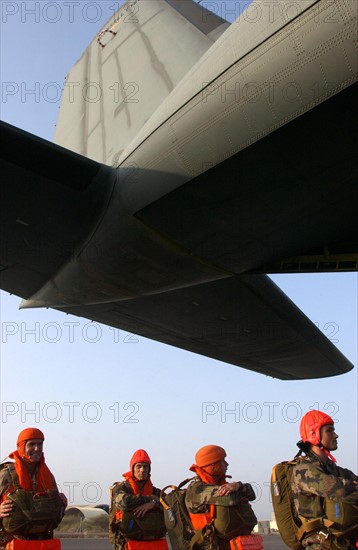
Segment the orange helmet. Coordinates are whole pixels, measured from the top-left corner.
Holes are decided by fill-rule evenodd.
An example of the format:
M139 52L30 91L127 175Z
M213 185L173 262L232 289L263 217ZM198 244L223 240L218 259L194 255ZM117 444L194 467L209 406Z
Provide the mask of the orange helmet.
M300 435L303 442L308 442L316 446L320 445L321 439L320 434L320 430L322 426L330 424L334 425L334 420L328 415L318 410L313 410L308 412L302 417L300 425Z
M226 455L225 451L222 447L215 445L206 445L198 450L195 456L196 465L202 468L225 459Z
M151 465L151 460L148 454L145 450L141 449L138 449L133 455L130 461L130 469L133 473L133 468L135 464L140 463L145 463L149 465Z
M32 439L40 439L44 440L45 438L43 432L37 428L26 428L19 433L17 440L17 445L19 445L23 442L25 441L25 442Z
M17 440L17 448L21 457L26 457L25 452L25 450L26 442L33 439L39 439L43 441L44 441L45 438L43 432L37 428L26 428L19 433Z

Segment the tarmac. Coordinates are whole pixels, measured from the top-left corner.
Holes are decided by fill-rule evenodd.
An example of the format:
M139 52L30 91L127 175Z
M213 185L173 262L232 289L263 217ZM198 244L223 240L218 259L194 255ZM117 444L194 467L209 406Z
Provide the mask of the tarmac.
M112 550L112 547L106 539L62 539L61 542L62 550ZM263 535L264 545L264 550L287 550L288 547L284 544L280 536L275 534L276 535Z

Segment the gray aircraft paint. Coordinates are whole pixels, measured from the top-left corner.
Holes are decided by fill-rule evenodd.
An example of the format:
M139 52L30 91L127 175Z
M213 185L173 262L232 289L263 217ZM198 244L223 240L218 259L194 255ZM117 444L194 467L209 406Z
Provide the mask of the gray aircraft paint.
M55 136L56 143L90 158L109 165L117 165L120 154L135 137L153 113L189 70L212 45L229 24L195 4L185 3L175 0L135 0L126 4L106 23L67 76ZM191 17L194 22L189 21L186 17Z
M78 255L78 262L69 261L25 306L59 306L80 304L84 301L81 281L90 280L93 287L88 299L91 304L131 298L135 293L135 286L139 283L139 295L155 293L159 287L166 290L185 287L191 284L229 277L232 273L218 263L207 262L205 258L192 258L173 243L158 241L157 234L148 234L142 245L144 257L138 251L141 231L135 218L124 220L116 215L116 211L124 211L131 215L254 142L310 109L353 82L355 78L355 27L357 3L353 0L339 0L334 4L319 0L302 0L295 3L295 10L290 10L291 2L283 2L275 20L270 22L270 12L255 25L242 18L230 26L162 103L132 143L126 148L119 160L116 200L111 203L107 216L91 241L87 241ZM111 285L106 289L106 266L97 266L98 271L96 275L88 262L88 245L106 250L110 257L117 249L115 234L126 234L126 246L121 255L122 268ZM236 83L256 83L260 92L258 99L249 95L236 102L235 95L228 93L223 101L220 89L233 90ZM107 148L111 151L122 137L115 116L112 120L96 126L106 135ZM123 267L131 265L137 256L139 265L145 258L148 274L152 263L153 275L140 282L134 282L130 270ZM293 81L301 93L297 101L289 101L282 92ZM151 259L151 252L155 259L158 249L163 259L163 265L155 266ZM72 147L80 152L84 139L78 134L78 140L72 143ZM91 156L100 158L103 142L98 138L96 153ZM131 111L138 111L144 116L140 103L129 105ZM148 79L158 79L154 68ZM272 82L276 96L271 104ZM64 119L68 106L66 102L62 110ZM313 90L321 90L317 97L312 97ZM96 39L89 48L99 48ZM165 4L165 0L157 0L153 5ZM86 63L82 57L77 67L81 67ZM116 44L117 34L108 44ZM219 93L208 93L208 85L212 91L218 89ZM334 80L335 84L332 88L326 84ZM288 14L295 18L293 22L288 21ZM187 275L182 280L183 270ZM83 112L79 117L83 122Z
M353 366L267 277L254 272L263 265L350 238L351 251L355 251L357 190L352 117L356 75L355 36L356 0L279 2L274 13L265 1L254 3L262 12L255 22L244 13L233 26L200 17L201 8L187 0L139 0L126 6L100 32L69 75L55 139L74 153L2 123L6 139L1 159L4 176L3 194L1 287L26 298L21 307L53 307L230 363L284 379L312 378L340 374ZM124 86L133 81L148 92L139 103L129 102ZM113 79L125 92L118 102L113 101ZM136 21L125 22L134 15L130 6L139 6ZM82 97L100 90L99 97ZM78 157L76 152L102 162Z
M185 182L262 138L355 82L357 78L357 65L355 41L358 3L354 0L339 0L335 3L311 0L295 1L295 10L290 10L291 2L280 1L281 10L276 13L277 18L271 21L265 0L254 3L262 7L263 17L253 24L242 17L227 30L180 83L121 156L118 164L123 167L130 164L142 168L177 174L178 180L171 183L174 187ZM141 208L146 200L150 202L169 189L166 181L153 183L149 181L144 185L147 195L133 193L140 203L133 208ZM303 13L290 23L287 15L296 14L299 6Z

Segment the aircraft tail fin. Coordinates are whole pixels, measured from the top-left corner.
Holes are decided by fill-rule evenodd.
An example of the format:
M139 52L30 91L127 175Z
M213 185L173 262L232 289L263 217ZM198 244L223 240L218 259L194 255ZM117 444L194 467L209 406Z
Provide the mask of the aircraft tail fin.
M67 77L55 136L55 142L71 150L102 163L115 166L126 145L131 142L139 130L189 70L230 24L191 0L130 0L111 18L94 39L74 66Z

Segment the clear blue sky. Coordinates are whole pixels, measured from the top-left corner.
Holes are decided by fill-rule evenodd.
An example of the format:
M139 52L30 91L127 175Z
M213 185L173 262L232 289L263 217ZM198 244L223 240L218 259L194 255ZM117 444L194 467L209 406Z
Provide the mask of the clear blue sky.
M158 486L178 482L186 477L196 451L202 444L215 443L226 447L232 478L253 482L258 494L255 509L260 520L271 516L268 485L272 464L293 456L298 435L298 419L308 408L317 407L334 416L340 439L336 457L341 464L357 472L357 369L341 377L314 381L286 382L272 379L167 346L50 310L18 310L19 298L1 292L1 459L14 449L17 433L26 426L37 425L46 434L45 451L47 462L72 503L108 502L108 487L127 470L130 456L138 447L147 449L153 460L153 481ZM21 2L1 2L1 79L11 93L1 99L1 118L32 133L52 140L61 98L47 94L61 88L66 75L87 45L118 6L117 2ZM357 362L357 274L275 276L274 280L356 366ZM205 2L224 16L234 16L244 2Z

